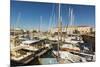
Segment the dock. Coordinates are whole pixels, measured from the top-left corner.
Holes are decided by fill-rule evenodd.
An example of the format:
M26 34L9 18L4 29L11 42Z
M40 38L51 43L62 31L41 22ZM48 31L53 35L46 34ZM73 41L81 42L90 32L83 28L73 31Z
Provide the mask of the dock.
M36 51L36 52L25 57L23 56L24 57L20 60L15 60L12 58L11 60L19 64L16 64L19 65L21 64L22 65L26 65L36 58L39 57L45 53L52 48L43 48L40 50Z

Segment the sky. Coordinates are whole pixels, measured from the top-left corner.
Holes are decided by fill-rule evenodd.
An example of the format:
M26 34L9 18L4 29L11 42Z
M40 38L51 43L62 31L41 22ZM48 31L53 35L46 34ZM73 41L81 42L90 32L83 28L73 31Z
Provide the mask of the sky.
M16 27L18 27L24 29L37 29L42 28L39 30L41 30L44 31L42 30L47 31L49 29L51 28L49 27L57 27L58 17L58 6L60 6L56 3L49 3L37 2L33 2L17 1L11 1L11 3L10 8L11 6L10 12L11 10L10 14L10 18L11 28ZM69 15L69 8L73 9L74 19L73 25L78 26L88 26L95 27L95 6L86 5L82 5L66 4L61 4L61 14L62 22L62 26L65 26L70 24Z

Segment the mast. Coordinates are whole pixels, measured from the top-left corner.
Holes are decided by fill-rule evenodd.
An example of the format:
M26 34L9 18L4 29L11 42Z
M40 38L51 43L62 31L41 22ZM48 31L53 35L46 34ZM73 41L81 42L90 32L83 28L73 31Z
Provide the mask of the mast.
M60 2L59 2L58 15L58 47L57 45L58 49L58 55L57 59L59 63L60 57L59 59L60 55L59 50L60 46L61 34L61 8L60 10L61 6Z
M39 29L39 33L41 29L42 17L43 16L40 16L40 20Z
M18 13L18 16L15 24L14 25L14 37L16 33L15 32L16 26L20 19L21 13Z
M69 8L69 26L72 27L74 22L74 18L73 9ZM73 34L73 30L71 30L70 34Z
M18 41L17 38L19 36L16 36L16 26L20 19L21 13L18 13L18 16L15 24L14 25L14 38L13 42L14 46L17 46L16 41Z
M73 26L73 9L71 9L71 14L70 18L71 16L70 25Z
M16 24L18 27L17 23L18 25L21 15L21 13L19 11L17 19Z
M42 16L40 16L40 20L39 29L39 37L41 34L41 28L42 20Z
M48 29L51 36L52 33L51 32L53 28L53 24L54 26L53 22L55 22L55 5L52 6L51 15L49 21L49 26Z

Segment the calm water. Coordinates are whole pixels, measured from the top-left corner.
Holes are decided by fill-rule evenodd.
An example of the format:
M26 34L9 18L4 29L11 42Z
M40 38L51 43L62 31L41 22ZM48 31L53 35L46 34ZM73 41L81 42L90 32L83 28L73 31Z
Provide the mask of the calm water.
M11 65L12 67L17 66L25 66L29 65L27 66L36 65L40 65L40 61L37 59L42 58L54 58L52 51L52 49L49 50L44 54L39 57L37 57L33 60L28 63L29 64L24 64L18 63L14 61L11 60Z

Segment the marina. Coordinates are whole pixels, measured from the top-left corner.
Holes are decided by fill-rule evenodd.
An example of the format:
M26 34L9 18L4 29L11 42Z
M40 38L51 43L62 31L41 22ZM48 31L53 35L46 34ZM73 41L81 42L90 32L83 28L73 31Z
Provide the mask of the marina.
M40 65L57 64L75 63L84 62L94 62L95 60L95 31L93 27L86 25L81 25L78 21L77 23L76 21L80 18L76 19L76 18L79 14L76 13L79 11L74 8L79 8L77 7L81 5L68 5L67 3L67 7L65 4L57 3L53 3L55 4L50 3L44 4L46 3L39 3L37 2L32 4L33 8L29 8L34 10L33 13L34 13L35 10L38 9L38 11L36 11L37 15L34 14L34 15L31 13L33 17L38 19L29 18L28 19L29 20L24 19L27 24L26 26L25 25L25 23L21 24L22 18L21 20L22 13L18 13L16 17L16 25L14 24L10 31L10 56L11 66L23 66ZM45 5L45 7L41 7L40 5L36 5L39 4ZM41 9L42 10L49 10L46 12L47 11L42 11L43 13L41 13ZM66 7L66 10L68 11L63 12ZM48 15L43 15L44 12ZM35 8L33 7L35 6L33 5L38 6ZM84 11L86 7L87 6L85 6ZM78 25L75 25L75 22L76 22L76 24ZM30 6L30 4L27 5L29 5L28 7ZM30 21L29 19L30 19L32 20ZM26 2L24 3L27 4ZM28 15L25 17L26 18ZM26 11L28 11L27 9ZM80 10L79 12L81 12ZM65 17L66 15L66 19ZM37 13L38 12L40 13ZM21 25L23 26L20 26ZM28 25L30 26L27 26Z
M95 61L94 58L95 60L95 56L92 52L92 54L88 53L84 53L78 45L78 48L76 44L76 47L74 43L74 45L70 43L65 44L64 45L65 41L61 47L60 45L60 49L59 51L60 55L59 59L60 58L59 62L58 59L57 59L59 55L56 53L58 52L57 45L58 43L57 42L52 40L53 41L43 40L42 39L42 43L41 40L36 40L32 41L32 40L29 42L29 40L27 41L23 41L22 44L21 43L19 47L18 45L15 49L14 47L12 52L11 50L11 59L12 67L14 64L14 66L18 65L18 66L22 65L20 66L29 65L35 65L39 64L37 65L46 64L44 65L49 64L60 64L58 63L62 64L67 63L71 63L82 62ZM36 47L38 46L33 46L33 45L31 46L25 43L30 43L33 42L35 42L31 44L35 44L34 43L38 45L38 41L39 43L40 46ZM41 45L41 43L46 44L47 45ZM48 43L49 41L50 43L50 44ZM44 42L46 43L43 43Z

